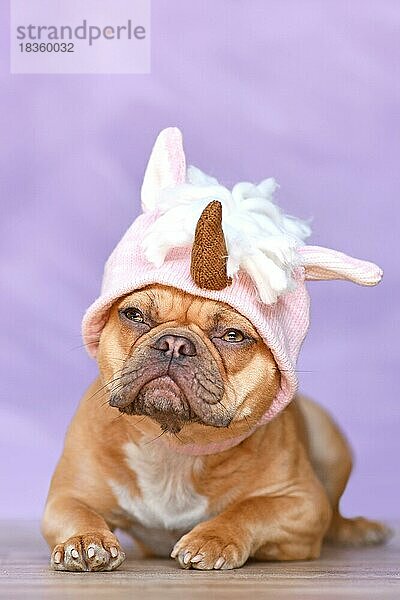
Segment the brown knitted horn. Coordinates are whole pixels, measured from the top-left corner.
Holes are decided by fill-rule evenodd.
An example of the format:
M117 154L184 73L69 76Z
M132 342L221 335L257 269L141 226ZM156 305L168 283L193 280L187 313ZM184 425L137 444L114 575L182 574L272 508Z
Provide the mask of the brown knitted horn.
M218 201L212 201L203 211L197 223L191 257L191 276L199 288L210 290L220 290L231 284L231 278L228 278L226 269L227 251L225 240L222 228L222 204Z

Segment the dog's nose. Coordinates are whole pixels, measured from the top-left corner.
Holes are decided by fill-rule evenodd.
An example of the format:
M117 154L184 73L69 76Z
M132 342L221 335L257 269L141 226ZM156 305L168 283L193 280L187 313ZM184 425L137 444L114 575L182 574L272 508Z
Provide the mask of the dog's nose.
M189 339L182 336L168 334L160 337L155 343L153 347L158 350L164 353L166 357L178 358L182 356L197 356L196 348L193 342Z

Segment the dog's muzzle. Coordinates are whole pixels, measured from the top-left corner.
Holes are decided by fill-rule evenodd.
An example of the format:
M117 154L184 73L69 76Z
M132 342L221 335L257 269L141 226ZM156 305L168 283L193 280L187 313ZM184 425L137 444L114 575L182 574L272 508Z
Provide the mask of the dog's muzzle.
M136 348L125 362L118 391L111 394L110 404L126 414L147 415L158 421L163 429L178 432L186 422L197 422L218 427L226 427L230 423L232 416L222 403L225 387L216 362L202 339L191 331L171 329L147 341L147 345Z

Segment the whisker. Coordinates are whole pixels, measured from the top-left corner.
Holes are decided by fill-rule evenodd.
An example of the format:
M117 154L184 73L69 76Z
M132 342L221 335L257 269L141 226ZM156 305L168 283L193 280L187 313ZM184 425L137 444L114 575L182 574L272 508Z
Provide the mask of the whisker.
M99 343L100 339L101 338L94 340L87 344L87 343L80 344L80 345L69 348L68 350L71 351L84 348L89 348L91 345Z
M249 422L246 415L243 415L244 418L248 427L249 432L250 431L252 430L250 426Z
M112 420L111 424L114 424L117 420L121 419L124 415L121 413L119 414Z
M177 438L179 442L183 443L183 440L181 440L176 432L173 432L174 437L175 437Z
M87 399L91 399L110 385L119 380L122 379L123 375L121 372L123 370L121 369L114 374L110 380L109 380L97 390ZM121 375L117 377L116 378L117 373L121 373Z
M137 425L147 418L148 415L145 415L143 416L139 419L133 423L131 424L135 426Z
M118 387L114 388L115 389L110 390L110 396L107 395L106 399L102 402L101 401L100 407L102 408L107 405L109 404L110 398L111 395L122 391L124 386L124 384L119 384Z
M149 444L155 441L161 437L165 434L167 430L163 430L160 434L151 440L145 443L145 445Z
M118 384L110 389L110 395L117 393L117 392L120 393L129 386L131 382L129 381L125 382L121 380ZM107 398L100 406L104 406L109 403L109 398ZM119 378L122 379L122 378L123 377Z
M317 372L314 370L302 370L292 369L294 370L286 369L278 369L280 368L276 369L281 372L288 372L305 373L312 373Z

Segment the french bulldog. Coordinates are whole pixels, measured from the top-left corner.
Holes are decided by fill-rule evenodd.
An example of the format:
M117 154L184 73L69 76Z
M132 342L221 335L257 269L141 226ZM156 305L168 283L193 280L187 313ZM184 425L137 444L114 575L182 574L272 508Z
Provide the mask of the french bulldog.
M250 558L279 561L315 559L319 557L323 540L354 546L382 543L391 533L384 524L362 518L347 519L340 514L339 503L353 467L350 448L338 426L321 406L299 395L276 417L253 431L253 427L268 409L279 388L281 375L272 353L250 321L227 303L193 295L168 285L151 284L117 299L113 304L100 336L97 357L100 375L85 394L69 428L62 455L53 476L41 528L51 550L51 566L58 571L110 571L120 566L126 556L114 531L121 529L133 536L146 555L171 556L183 569L233 569L241 566ZM218 445L233 437L245 439L230 448L204 455L184 450L202 444Z

